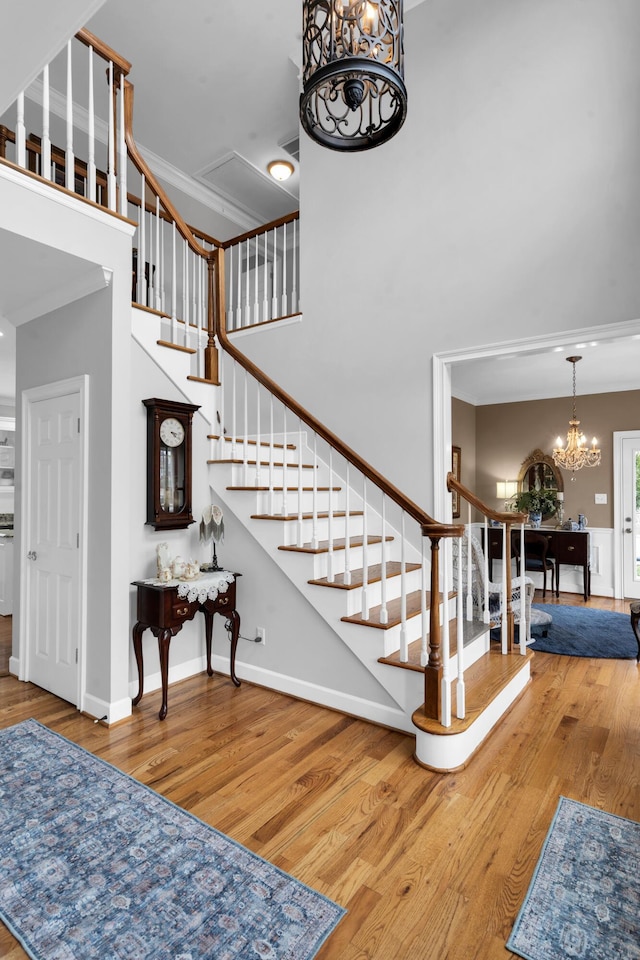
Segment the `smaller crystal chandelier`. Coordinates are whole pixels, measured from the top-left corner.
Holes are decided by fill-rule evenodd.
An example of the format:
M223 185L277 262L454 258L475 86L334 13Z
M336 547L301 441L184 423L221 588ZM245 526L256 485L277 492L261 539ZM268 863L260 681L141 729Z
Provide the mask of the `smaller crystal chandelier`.
M395 136L405 120L407 109L407 94L403 76L403 0L303 0L303 62L302 73L303 91L300 98L300 116L302 125L312 139L324 146L341 151L365 150L376 146Z
M573 411L568 433L566 448L562 444L562 438L558 436L553 453L553 460L561 468L574 472L586 466L592 467L599 465L601 461L601 450L596 446L597 441L594 436L591 448L587 447L585 437L579 427L580 423L576 416L576 363L581 360L581 356L570 356L565 359L573 365Z

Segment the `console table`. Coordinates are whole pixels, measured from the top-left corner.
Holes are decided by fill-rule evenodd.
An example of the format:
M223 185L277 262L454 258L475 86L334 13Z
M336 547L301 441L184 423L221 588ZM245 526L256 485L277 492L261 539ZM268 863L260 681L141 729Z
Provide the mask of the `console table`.
M561 565L581 566L583 570L583 592L585 602L590 595L591 589L590 547L590 536L589 531L567 531L556 528L546 528L542 527L533 531L545 536L549 543L547 556L556 563L556 596L559 596L559 578ZM489 567L489 576L492 580L492 560L502 559L502 530L497 528L490 528L488 533L489 547L488 557ZM520 534L519 528L512 530L512 539L518 538ZM525 531L525 550L526 548L526 537L529 527Z
M193 619L198 611L204 613L208 677L213 675L211 664L213 617L215 613L222 614L231 624L230 665L230 675L234 685L239 686L240 682L235 674L235 658L240 628L240 618L236 608L236 578L241 574L223 572L224 576L234 578L228 583L217 573L202 574L198 580L186 582L173 580L166 583L156 580L135 581L132 585L137 588L137 621L133 629L132 639L138 671L139 690L132 702L135 707L143 696L143 668L142 635L148 627L158 640L162 688L162 703L158 718L163 721L167 713L169 650L171 638L180 632L184 623ZM187 596L179 596L187 591Z

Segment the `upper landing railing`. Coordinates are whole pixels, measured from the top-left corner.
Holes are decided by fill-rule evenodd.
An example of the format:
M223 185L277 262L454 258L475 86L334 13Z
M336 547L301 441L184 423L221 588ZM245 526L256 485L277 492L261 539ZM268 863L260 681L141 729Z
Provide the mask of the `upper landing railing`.
M425 715L447 726L451 724L452 684L457 681L457 716L464 715L464 655L460 632L456 677L449 676L450 640L449 592L456 543L459 557L464 551L464 526L438 522L378 472L238 350L233 332L299 312L298 222L296 213L224 244L188 225L181 217L137 148L133 135L133 85L126 79L131 65L86 31L81 31L0 120L0 162L14 165L137 223L132 262L132 301L160 318L165 345L192 353L197 360L193 378L224 386L217 394L221 427L217 453L221 460L230 445L233 459L248 463L249 436L256 453L254 486L265 490L269 500L281 495L280 513L296 520L302 538L304 485L302 453L298 453L296 484L276 487L273 451L279 434L286 461L289 436L299 438L312 452L312 549L318 546L317 468L321 457L328 466L327 544L330 583L340 575L346 587L353 587L349 551L356 551L360 568L352 574L361 595L360 620L385 628L395 618L400 627L400 661L408 662L411 637L419 644L418 665L424 667ZM352 512L362 517L360 534L335 533ZM514 617L507 607L505 653L512 648ZM373 606L368 598L372 582L380 583L380 602ZM343 574L336 574L331 565L341 551L346 557ZM369 543L381 543L380 560L370 562ZM345 489L346 505L331 500L339 486ZM295 498L296 511L292 514L285 505L288 494ZM267 439L269 448L267 463L260 454ZM387 543L393 541L395 554L387 553ZM515 518L498 517L507 526ZM474 497L460 487L463 496Z

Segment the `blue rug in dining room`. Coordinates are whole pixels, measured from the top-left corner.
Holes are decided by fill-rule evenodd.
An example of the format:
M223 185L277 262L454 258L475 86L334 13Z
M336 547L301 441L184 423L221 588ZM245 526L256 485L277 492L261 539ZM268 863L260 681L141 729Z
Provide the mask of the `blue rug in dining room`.
M533 608L550 614L552 618L547 637L541 636L541 629L533 625L532 631L533 642L528 649L539 651L578 657L618 659L636 659L638 655L638 645L631 627L629 615L585 607L535 603Z
M311 960L347 911L126 774L32 719L0 731L0 918L34 960Z
M597 809L561 796L554 818L545 840L532 880L510 936L506 948L525 960L566 960L573 957L582 960L637 960L640 955L640 872L638 866L638 852L640 848L640 823Z

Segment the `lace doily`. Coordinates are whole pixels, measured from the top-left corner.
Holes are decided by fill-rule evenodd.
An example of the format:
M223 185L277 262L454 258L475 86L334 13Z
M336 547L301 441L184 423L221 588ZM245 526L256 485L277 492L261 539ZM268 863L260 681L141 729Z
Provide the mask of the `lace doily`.
M229 584L234 583L235 577L233 573L226 571L211 573L205 573L198 581L178 582L177 589L178 597L182 599L186 598L189 603L196 601L203 604L207 600L215 601L219 595L227 592Z

